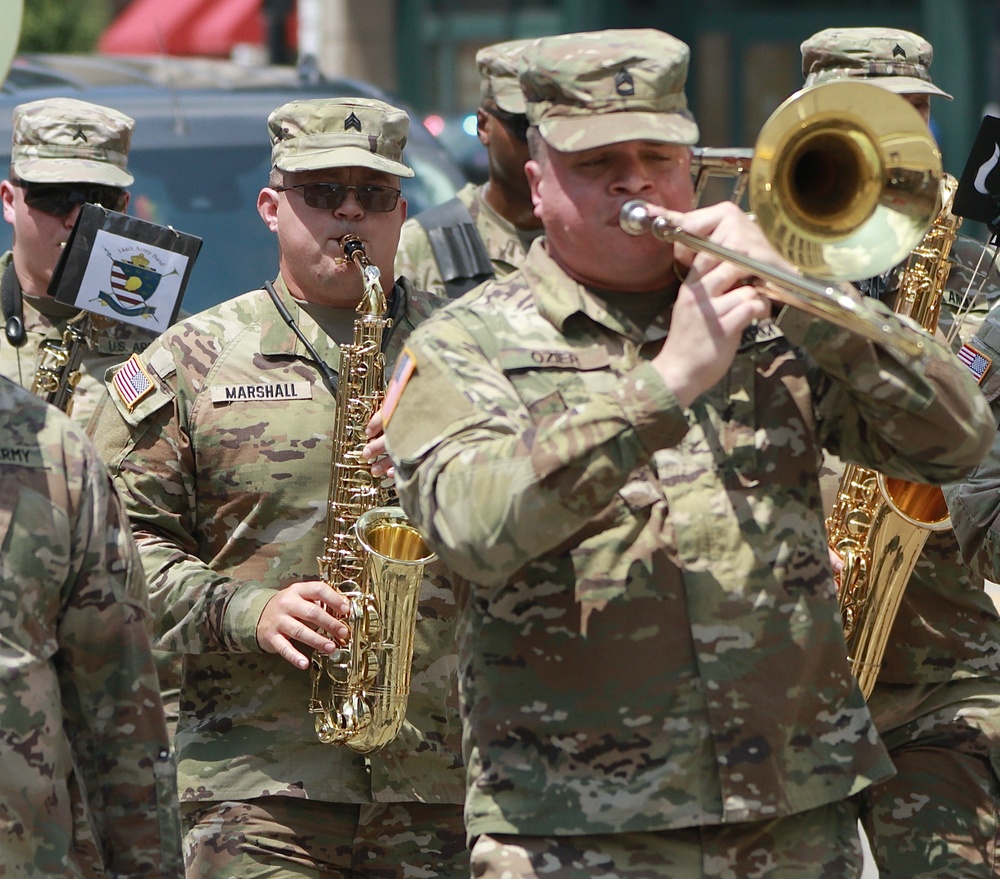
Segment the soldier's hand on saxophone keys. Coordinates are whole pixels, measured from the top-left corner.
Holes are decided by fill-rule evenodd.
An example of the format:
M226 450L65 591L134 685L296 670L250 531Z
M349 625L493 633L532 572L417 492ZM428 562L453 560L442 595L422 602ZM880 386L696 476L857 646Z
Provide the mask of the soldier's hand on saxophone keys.
M349 601L323 580L293 582L279 591L267 602L257 626L257 640L264 651L279 655L297 668L306 669L310 660L296 645L330 654L346 642L350 634L349 627L340 618L348 613Z
M363 449L362 456L365 460L372 462L371 467L373 476L380 478L394 479L395 471L391 461L386 454L386 445L383 430L382 408L380 408L373 415L366 428L366 435L370 440Z
M835 576L839 577L844 565L843 560L839 554L832 548L828 547L829 560Z

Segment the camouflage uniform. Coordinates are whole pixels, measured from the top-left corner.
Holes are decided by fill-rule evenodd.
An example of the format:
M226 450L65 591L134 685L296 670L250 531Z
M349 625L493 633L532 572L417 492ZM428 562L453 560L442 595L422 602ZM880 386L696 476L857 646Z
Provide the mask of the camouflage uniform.
M4 598L0 603L0 627L5 646L0 662L4 684L0 694L0 820L4 833L0 873L28 877L180 877L180 844L174 777L149 640L148 601L135 547L103 466L80 428L29 393L0 377L0 567Z
M313 865L322 875L352 868L355 875L457 876L468 872L462 820L464 769L461 761L452 593L438 568L429 565L421 589L410 697L404 729L391 744L369 756L318 741L310 712L310 674L258 645L257 626L266 602L287 584L319 577L317 558L323 554L335 404L314 360L263 290L254 290L167 329L141 358L153 381L151 392L130 409L117 390L96 434L133 523L159 625L158 646L185 654L176 748L188 859L216 850L212 876L251 875L271 864L296 875L294 864ZM384 334L386 354L394 358L408 332L436 306L437 298L415 291L402 278L392 291L393 327ZM273 286L293 319L323 362L339 367L338 346L294 298L280 275Z
M541 230L529 232L520 230L490 207L483 198L483 185L468 183L455 196L466 206L491 260L496 278L502 278L516 270L524 260L530 241L541 234ZM397 273L409 278L417 289L426 290L440 296L446 295L440 270L435 260L426 230L415 218L406 221L403 226L395 266Z
M648 363L667 336L668 316L641 331L567 276L548 255L544 240L534 244L520 271L444 308L414 333L396 373L410 375L386 430L402 503L458 579L460 679L468 782L465 814L477 875L547 875L581 875L696 875L846 876L861 871L855 811L846 800L893 771L848 668L827 554L817 474L823 447L937 482L973 467L982 452L986 412L972 381L937 342L918 363L901 361L862 338L794 311L748 329L729 374L685 410ZM521 84L542 91L567 119L576 107L566 96L574 56L559 60L554 39L543 70L525 57ZM635 52L626 72L637 97L648 93L640 32L625 31L621 50ZM508 845L534 853L536 873L518 871L528 858L501 852ZM647 56L668 62L670 48L656 43ZM913 332L873 304L898 334ZM604 83L590 75L585 84L596 92Z
M521 230L490 206L483 195L490 184L477 185L469 183L458 192L457 197L467 210L493 267L495 277L501 278L516 270L522 264L530 242L541 234L541 229ZM515 40L484 47L477 54L477 66L481 79L482 106L494 103L504 113L524 115L525 106L517 75L517 59L530 40ZM429 291L440 296L446 295L445 284L426 230L416 218L410 218L403 226L395 264L396 273L408 277L417 289Z
M955 530L930 532L905 589L869 706L898 774L866 792L863 819L882 878L952 875L992 877L996 861L1000 794L995 757L1000 741L1000 617L981 576L964 564ZM914 33L882 28L824 30L803 44L803 68L808 86L850 76L873 82L899 93L946 95L929 81L932 47ZM964 312L967 291L984 290L960 324L961 336L970 339L1000 293L1000 279L994 267L982 283L990 258L979 264L984 245L960 234L951 248L952 266L942 298L941 332L954 335L954 314ZM882 290L872 290L892 308L905 266L887 272ZM838 483L842 465L828 459L827 468ZM961 534L958 509L951 506L956 529Z

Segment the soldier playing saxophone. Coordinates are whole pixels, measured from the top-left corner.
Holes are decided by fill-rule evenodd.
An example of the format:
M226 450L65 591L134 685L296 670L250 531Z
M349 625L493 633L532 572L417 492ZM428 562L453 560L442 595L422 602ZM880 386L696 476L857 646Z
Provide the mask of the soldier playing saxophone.
M868 705L898 774L864 792L862 817L881 877L961 876L992 877L997 854L999 789L995 760L1000 738L1000 619L981 578L963 565L955 530L929 531L905 588ZM950 97L930 81L931 46L917 34L890 28L830 28L815 35L801 45L806 87L840 79L860 78L904 96L929 121L931 96ZM951 267L941 297L938 329L952 334L954 314L966 310L965 294L974 278L969 277L983 246L953 231L938 243ZM905 313L898 301L910 294L908 277L918 256L917 250L910 260L882 276L857 284L864 292ZM960 330L967 341L1000 289L995 273ZM825 491L828 509L841 464L828 458ZM835 509L828 523L832 537L839 529L843 510ZM883 558L870 559L869 572L872 580ZM936 225L939 230L954 224L954 218L942 217ZM923 244L935 240L933 228Z
M142 391L117 373L111 383L113 401L101 419L96 436L121 491L140 547L159 626L158 645L186 654L176 744L186 863L189 875L202 877L309 876L448 877L468 875L462 812L464 771L461 759L451 589L428 569L421 586L411 693L403 730L371 757L319 741L310 712L310 653L334 654L347 637L345 600L318 572L316 559L323 554L337 400L350 384L343 348L352 344L365 283L344 239L354 235L383 280L389 326L380 338L387 360L392 363L409 331L439 303L393 275L393 261L406 208L399 181L414 174L402 159L409 123L405 113L380 101L361 99L293 101L275 110L268 119L273 168L256 202L261 219L278 238L279 274L272 282L170 328L140 359ZM375 476L385 472L385 462L376 460Z

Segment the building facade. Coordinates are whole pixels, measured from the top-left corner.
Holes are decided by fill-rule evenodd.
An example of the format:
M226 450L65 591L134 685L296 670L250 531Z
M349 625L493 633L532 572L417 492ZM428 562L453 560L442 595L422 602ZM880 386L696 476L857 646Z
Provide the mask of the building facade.
M397 81L393 89L412 105L425 112L454 113L474 108L478 100L478 79L473 58L478 47L500 40L609 27L657 27L680 37L693 48L688 94L702 130L702 145L751 147L762 125L782 100L801 86L799 44L813 32L829 26L893 26L918 31L935 46L934 78L955 100L934 102L932 123L948 171L960 175L984 114L1000 112L1000 77L997 66L1000 2L996 0L798 0L703 0L697 3L679 3L674 0L396 0Z

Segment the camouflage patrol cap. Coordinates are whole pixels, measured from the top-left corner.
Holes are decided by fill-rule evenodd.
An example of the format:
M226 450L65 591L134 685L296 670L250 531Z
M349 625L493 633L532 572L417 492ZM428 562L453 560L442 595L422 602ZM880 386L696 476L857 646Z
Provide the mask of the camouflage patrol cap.
M127 158L135 120L113 109L71 98L49 98L19 105L14 109L11 163L14 175L24 181L34 183L89 183L125 187L131 184L135 178L127 171Z
M511 113L525 114L525 105L518 76L518 60L525 47L532 43L535 39L525 39L503 42L484 47L476 53L476 62L481 78L481 97L483 101L491 99L501 110Z
M933 49L929 42L916 34L905 30L876 27L828 28L815 34L801 44L802 68L806 87L837 80L861 79L898 94L919 94L938 95L949 99L953 97L933 84L928 70L933 58Z
M542 38L525 48L519 62L519 74L529 122L537 126L544 140L559 151L576 151L632 140L647 140L691 145L698 141L699 130L689 111L684 90L690 53L686 43L656 29L612 29Z
M274 110L267 119L272 149L272 166L285 171L299 171L345 167L367 167L401 177L412 177L415 173L401 161L408 134L409 118L405 112L379 100L362 98L330 98L292 101Z

